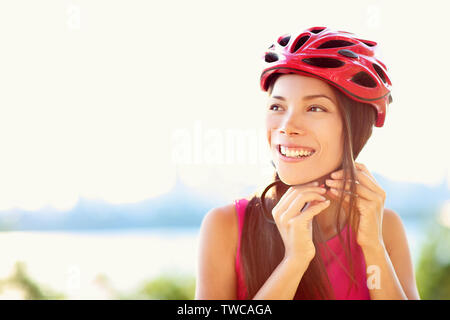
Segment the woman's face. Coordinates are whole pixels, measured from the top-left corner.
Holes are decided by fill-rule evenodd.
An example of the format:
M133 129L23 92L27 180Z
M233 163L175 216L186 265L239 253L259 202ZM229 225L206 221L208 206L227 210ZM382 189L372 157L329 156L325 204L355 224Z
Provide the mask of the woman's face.
M316 78L295 74L283 74L276 80L271 93L268 98L266 124L268 141L270 146L273 160L280 178L285 184L290 185L304 184L322 177L339 168L342 162L343 148L343 126L335 95L329 84ZM297 155L298 147L304 147L309 150L313 149L314 153L298 161ZM292 145L297 147L287 151L288 158L283 158L279 151L279 145L286 146Z

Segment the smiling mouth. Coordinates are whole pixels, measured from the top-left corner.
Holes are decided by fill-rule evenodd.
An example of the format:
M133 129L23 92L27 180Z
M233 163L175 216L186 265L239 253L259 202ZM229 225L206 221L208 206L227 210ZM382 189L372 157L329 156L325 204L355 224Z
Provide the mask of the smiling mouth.
M277 147L278 152L282 158L295 160L294 159L300 160L308 158L315 154L315 150L308 150L300 148L288 148L278 144Z

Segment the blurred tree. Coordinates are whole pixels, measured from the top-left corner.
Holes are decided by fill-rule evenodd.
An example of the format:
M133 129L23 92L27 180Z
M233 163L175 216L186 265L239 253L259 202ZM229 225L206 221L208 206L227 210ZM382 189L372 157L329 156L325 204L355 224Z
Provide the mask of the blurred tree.
M432 223L427 232L427 239L421 249L416 271L416 276L417 284L421 299L430 300L445 300L450 299L450 229L447 227L437 223Z
M4 279L0 281L0 292L8 290L17 289L23 295L23 299L32 300L50 300L65 299L64 295L56 292L48 288L38 284L27 275L25 262L18 261L15 265L13 273L9 278Z
M128 295L121 294L117 297L121 299L157 300L194 300L195 294L195 277L187 275L179 275L163 274L156 278L143 284L136 292Z

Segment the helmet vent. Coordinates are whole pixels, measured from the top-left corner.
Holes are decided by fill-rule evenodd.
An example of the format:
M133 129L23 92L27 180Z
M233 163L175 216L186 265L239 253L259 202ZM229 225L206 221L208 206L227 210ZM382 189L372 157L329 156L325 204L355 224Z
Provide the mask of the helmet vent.
M342 61L336 59L330 58L326 58L320 57L322 58L316 57L312 57L314 58L308 58L302 59L302 61L310 65L311 65L322 68L337 68L342 66L346 64Z
M344 56L351 58L358 58L358 55L352 51L347 49L342 49L338 51L338 53Z
M377 85L376 81L368 74L366 72L362 71L353 76L351 79L351 81L362 86L371 88L375 88Z
M265 57L265 61L269 63L272 62L274 62L278 60L278 56L277 54L272 52L267 52L269 53L266 53Z
M298 39L297 40L291 52L294 53L301 47L302 47L305 42L311 37L308 35L304 35L306 36L303 36Z
M309 31L315 34L317 34L323 31L325 28L319 28L315 29Z
M369 42L364 40L365 41L361 40L364 44L370 47L372 47L376 45L378 43L373 42Z
M375 70L382 80L384 84L385 82L386 84L386 77L381 67L376 64L372 64Z
M317 49L325 49L332 48L345 47L355 45L354 43L348 41L342 40L330 40L321 44Z
M291 37L290 35L288 36L286 36L282 38L278 41L279 44L284 47L285 46L288 44Z

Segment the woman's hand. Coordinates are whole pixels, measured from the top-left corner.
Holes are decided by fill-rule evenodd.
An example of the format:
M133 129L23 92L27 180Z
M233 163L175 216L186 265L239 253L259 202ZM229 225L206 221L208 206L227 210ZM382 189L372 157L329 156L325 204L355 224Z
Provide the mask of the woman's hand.
M363 164L355 162L356 170L356 207L359 214L359 226L357 234L357 243L363 248L370 248L375 246L384 245L382 234L382 223L384 208L384 204L386 197L384 190L380 187L373 176ZM326 184L331 187L330 191L333 198L337 200L344 187L344 181L343 170L339 170L331 174L332 180L326 180ZM344 205L348 209L350 196L346 194L344 200ZM345 192L350 194L350 180L345 187Z
M323 197L326 191L325 188L318 187L318 183L309 183L304 185L290 187L280 199L272 211L273 217L279 231L285 247L285 257L295 261L300 261L309 264L315 255L315 247L312 238L312 218L329 206L330 201ZM307 202L310 203L301 211Z

